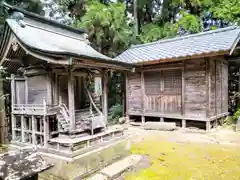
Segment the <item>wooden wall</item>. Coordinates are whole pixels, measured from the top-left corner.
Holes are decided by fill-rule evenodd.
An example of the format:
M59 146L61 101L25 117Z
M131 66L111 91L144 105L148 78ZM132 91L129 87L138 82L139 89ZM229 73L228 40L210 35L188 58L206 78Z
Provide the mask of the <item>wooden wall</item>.
M206 103L207 95L207 87L208 85L206 81L206 73L207 75L206 68L206 61L203 59L199 59L195 60L188 60L184 61L184 82L185 86L184 95L184 113L183 115L187 117L200 118L205 118L206 116L206 111L207 101Z
M222 57L219 58L206 58L191 60L186 60L181 63L164 64L153 67L144 67L140 69L137 69L135 73L128 73L127 77L126 92L127 99L126 106L128 115L139 115L148 116L182 118L197 120L204 120L228 112L228 67L224 62Z
M47 79L45 74L43 75L38 75L27 77L28 95L28 104L43 104L43 102L44 96L47 100Z

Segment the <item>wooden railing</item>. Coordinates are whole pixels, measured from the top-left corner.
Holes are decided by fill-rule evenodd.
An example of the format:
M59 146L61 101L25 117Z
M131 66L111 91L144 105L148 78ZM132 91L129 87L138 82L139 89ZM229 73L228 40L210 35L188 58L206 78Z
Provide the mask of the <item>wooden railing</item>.
M60 112L63 116L67 123L70 123L70 114L68 109L64 103L61 103L59 104Z

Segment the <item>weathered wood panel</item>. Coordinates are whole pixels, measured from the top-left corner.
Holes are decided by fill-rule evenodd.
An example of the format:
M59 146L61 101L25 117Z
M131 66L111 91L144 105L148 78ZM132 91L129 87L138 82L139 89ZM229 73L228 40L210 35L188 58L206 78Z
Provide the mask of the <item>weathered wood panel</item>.
M26 89L25 84L25 80L16 80L15 83L15 94L16 92L15 97L15 103L18 104L24 104L26 103L25 98L26 98L25 95L25 89L26 91L25 87Z
M222 63L222 113L228 112L228 66Z
M145 92L144 103L145 112L150 113L155 113L157 112L163 114L171 114L169 113L180 115L181 113L181 98L182 84L182 80L181 69L175 69L173 70L166 70L151 72L145 72L144 75L145 85L144 83L145 88Z
M217 114L221 114L222 110L222 84L221 86L222 82L222 72L221 68L222 70L221 62L220 60L216 60L216 103L217 101L216 106L216 112Z
M185 87L186 85L185 92L185 100L184 98L185 104L185 116L190 117L205 117L206 115L206 105L207 107L206 98L206 93L207 89L206 80L206 67L205 60L203 59L199 59L197 60L188 60L184 62L185 64Z
M38 76L34 76L28 77L28 104L42 104L43 102L44 97L47 98L47 80L45 75L36 75Z
M212 117L210 116L215 116L217 112L216 111L216 62L214 60L210 60L209 66L210 74L209 73L210 77L210 94L209 98L210 97L209 101L210 107L209 116Z
M128 73L128 82L127 86L128 106L127 105L129 114L130 112L141 113L142 108L142 104L141 102L142 98L141 89L141 73Z

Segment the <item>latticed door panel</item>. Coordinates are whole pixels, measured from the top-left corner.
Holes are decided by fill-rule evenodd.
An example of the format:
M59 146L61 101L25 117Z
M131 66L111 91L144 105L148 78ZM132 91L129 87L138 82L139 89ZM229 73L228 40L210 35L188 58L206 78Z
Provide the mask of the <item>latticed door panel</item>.
M164 113L169 113L180 114L181 112L181 103L182 85L182 70L180 69L175 69L173 70L167 70L163 71L163 81L164 87L162 92L163 98L162 100L164 105Z
M145 98L144 104L145 110L145 112L154 113L173 113L177 114L181 113L181 104L182 82L182 74L181 69L177 70L166 70L150 72L144 72L144 76Z

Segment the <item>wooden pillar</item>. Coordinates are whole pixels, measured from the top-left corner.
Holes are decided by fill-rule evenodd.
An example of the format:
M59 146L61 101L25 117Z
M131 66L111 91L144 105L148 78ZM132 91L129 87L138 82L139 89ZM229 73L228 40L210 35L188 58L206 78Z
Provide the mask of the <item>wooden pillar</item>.
M182 128L186 128L186 120L184 119L182 119Z
M21 142L25 142L25 135L24 131L25 127L24 128L25 123L24 120L25 122L24 115L21 115Z
M47 148L48 147L49 133L49 117L44 116L43 118L44 128L44 147Z
M164 118L162 117L160 117L160 122L164 122Z
M71 69L68 72L68 100L69 106L70 122L70 130L74 131L76 129L75 116L75 108L74 93L74 88L73 73Z
M49 73L46 75L47 79L46 77L47 81L46 79L47 87L47 104L52 104L53 100L52 102L52 85L51 87L52 83L51 73Z
M25 104L28 104L28 83L26 75L24 78L25 78Z
M141 93L142 99L141 97L141 102L142 116L144 116L145 112L145 108L144 99L145 93L144 78L144 73L142 70L141 75Z
M54 90L54 104L59 104L59 79L57 74L55 74Z
M103 78L103 96L102 101L103 113L105 117L106 126L108 123L108 71L103 71L102 78L103 76L102 80Z
M206 131L209 131L211 129L211 125L210 121L206 121Z
M145 116L141 116L142 125L143 124L145 123Z
M12 98L11 104L12 108L12 112L14 111L14 107L13 109L15 102L15 81L14 76L15 78L14 74L11 74L11 100Z
M35 135L36 129L36 120L34 116L31 117L32 123L32 144L35 145L36 145L36 133Z
M183 60L182 64L183 62L182 77L182 88L181 103L181 115L184 116L185 116L185 63Z
M12 123L11 121L12 133L12 139L13 141L16 140L16 130L15 132L16 124L16 117L13 113L11 117Z
M129 97L128 90L128 73L125 73L125 110L126 116L129 120L129 112L128 114L129 107L128 102L129 104L128 99L128 95Z

